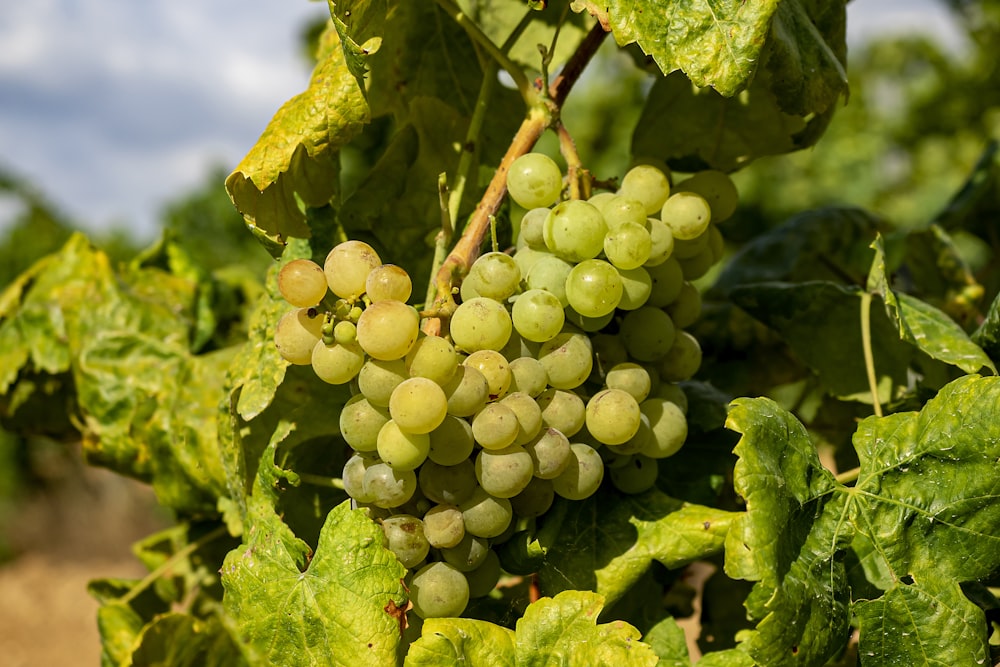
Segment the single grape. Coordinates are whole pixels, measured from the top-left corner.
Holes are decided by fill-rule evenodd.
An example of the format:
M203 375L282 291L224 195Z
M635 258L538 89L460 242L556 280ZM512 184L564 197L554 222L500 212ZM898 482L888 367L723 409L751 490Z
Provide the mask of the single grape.
M429 433L439 426L447 414L447 398L443 389L432 380L422 377L413 377L402 382L394 390L390 398L389 405L390 416L399 429L408 433L423 434Z
M520 270L522 276L526 276L533 267L535 263L544 258L554 256L545 249L537 249L530 247L520 247L514 255L514 259Z
M328 287L325 275L322 268L316 263L308 259L295 259L282 266L278 274L278 289L284 299L294 306L307 308L318 305L326 295Z
M406 514L398 514L382 520L382 529L386 539L388 549L393 552L402 565L408 569L416 567L425 559L429 551L430 545L424 533L424 524L419 518Z
M514 329L508 342L499 352L502 356L510 362L519 358L526 357L535 357L540 344L526 339Z
M371 270L366 279L365 290L368 299L373 302L387 300L407 302L412 294L412 282L407 272L400 266L389 264L385 264Z
M583 426L585 422L585 404L579 396L571 391L549 388L535 399L542 410L543 426L558 430L567 437L573 437Z
M377 435L381 427L390 419L388 411L372 404L364 395L359 394L350 398L340 411L339 424L341 435L344 439L355 451L368 453L377 451Z
M688 240L693 239L705 232L711 220L711 211L707 201L695 192L675 192L668 198L663 207L660 219L669 226L675 239Z
M571 307L567 307L564 312L566 322L576 327L581 331L590 333L600 331L606 327L614 317L614 310L602 316L598 317L588 317L582 315Z
M670 227L660 220L653 218L647 218L646 227L650 237L650 251L649 256L644 265L648 267L661 264L673 255L676 243Z
M688 410L688 398L680 385L666 382L664 382L652 393L652 397L666 400L673 403L678 406L682 413L686 415Z
M428 510L423 517L425 537L430 545L435 548L448 548L456 546L465 536L464 522L463 515L456 505L450 504L437 504Z
M520 445L532 440L540 431L542 424L541 410L535 400L525 392L510 392L498 402L509 407L515 414L519 425L518 434L513 443Z
M545 290L539 289L530 289L517 297L511 311L511 318L514 327L521 336L533 342L544 342L551 339L560 332L565 320L563 308L557 296Z
M603 377L614 365L628 361L628 354L620 336L607 333L601 333L591 338L591 343L594 351L595 367Z
M311 365L313 351L316 345L321 339L324 316L314 308L299 308L283 315L275 328L274 341L279 353L284 359L295 365Z
M479 350L471 354L463 361L463 365L478 370L486 380L488 391L488 400L496 400L503 397L509 389L512 377L507 359L501 353L491 350Z
M696 173L687 179L677 184L676 190L694 192L703 197L709 204L713 221L720 222L728 218L735 212L738 202L738 190L729 176L721 171L713 170L705 170Z
M409 585L409 595L415 613L422 619L460 616L467 606L469 598L469 587L464 575L448 563L434 562L423 567L414 575Z
M325 382L336 385L346 384L356 377L365 362L365 352L357 343L326 345L322 340L318 340L314 347L311 360L312 367L317 376Z
M587 259L574 266L567 276L565 286L567 298L570 306L577 312L586 317L599 318L613 312L621 299L623 291L623 283L620 275L614 266L602 260Z
M706 231L692 239L684 239L676 238L674 244L673 257L679 260L690 259L702 252L709 247L710 236L706 228Z
M545 479L551 479L559 475L565 468L569 461L570 451L570 444L568 438L561 432L554 428L547 428L528 443L524 445L524 449L532 460L534 477Z
M668 177L663 171L652 165L637 165L626 172L622 179L619 189L619 194L642 202L646 215L650 215L660 210L670 194L670 185Z
M525 489L510 499L514 514L519 517L530 518L542 516L550 509L554 500L555 494L551 480L542 479L537 477L532 477Z
M654 487L658 476L658 465L656 460L640 454L631 455L626 464L610 470L610 478L612 483L618 490L628 494L639 494Z
M608 191L603 191L591 195L586 201L597 208L603 214L603 210L604 206L617 196L616 193Z
M664 357L673 344L675 337L675 326L669 315L660 309L646 306L627 313L621 323L620 334L624 344L630 356L639 361L655 361Z
M326 279L331 291L339 297L347 299L358 299L365 291L368 274L374 269L382 265L381 260L375 250L369 245L361 241L351 240L339 244L332 249L327 256L324 266L324 271Z
M471 497L458 505L462 511L467 534L483 538L489 538L499 536L507 528L512 518L512 512L510 501L505 498L498 498L491 495L482 488L478 488L473 493Z
M407 354L404 361L407 371L411 377L419 377L426 378L442 386L450 380L456 371L459 362L459 358L452 345L447 339L437 336L425 336L421 335Z
M448 413L457 417L469 417L479 411L488 400L490 388L486 376L474 365L463 363L458 366L449 381L442 386L447 398L448 408Z
M662 399L648 399L639 405L642 412L648 419L651 431L651 436L642 448L641 453L654 459L665 458L674 454L680 449L686 438L688 430L686 417L680 407L675 403Z
M448 466L457 464L465 460L471 455L474 448L474 440L471 425L467 420L449 414L436 429L430 432L430 447L428 455L429 459L439 464Z
M640 414L639 404L632 395L622 389L605 389L592 396L586 406L586 428L597 441L607 445L617 445L626 442L636 434L640 424Z
M619 269L623 287L622 296L618 304L617 308L621 310L634 310L646 304L652 291L652 279L646 268L640 267L628 270Z
M521 219L518 235L518 240L528 247L537 250L546 250L543 233L544 223L549 213L548 207L538 207L527 211Z
M580 333L564 332L543 344L538 353L538 359L545 368L551 386L557 389L573 389L583 383L591 373L593 362L593 349L587 335Z
M526 274L525 283L529 290L543 290L549 292L555 296L564 308L569 303L566 294L566 280L573 268L573 264L552 255L548 255L539 259Z
M684 276L685 280L692 281L696 280L705 276L715 263L714 255L711 247L706 246L700 253L691 258L679 260Z
M698 288L684 280L677 298L665 308L673 321L676 327L680 329L689 327L699 319L701 313L702 299Z
M662 378L669 382L680 382L692 378L699 368L702 360L702 353L701 348L696 338L686 331L678 331L673 345L667 353L658 363L657 367Z
M481 445L484 449L499 450L513 444L518 435L520 428L516 413L505 405L498 402L488 404L472 418L472 430L475 441Z
M362 367L358 375L358 387L360 391L373 405L386 408L388 407L391 395L396 386L409 377L404 361L400 359L385 361L373 359L369 359Z
M400 301L385 300L370 304L362 313L357 324L358 342L368 355L378 360L391 360L403 358L417 340L419 332L419 314L414 308Z
M578 200L568 200L560 203L553 207L545 223L544 236L546 246L554 255L571 262L578 262L596 257L603 249L603 241L608 228L598 208L586 202Z
M508 193L517 204L527 209L550 206L559 199L562 189L562 173L555 161L541 153L528 153L519 157L512 162L506 177Z
M477 292L481 296L503 302L517 291L521 280L521 272L513 257L501 252L489 252L479 257L471 266L467 279L471 277L476 281Z
M418 475L418 484L424 496L436 503L457 505L471 497L478 484L473 462L467 458L454 465L441 465L431 461L427 461L421 466Z
M475 469L476 477L483 490L497 498L510 498L521 492L527 485L533 475L533 466L531 458L521 445L512 445L500 450L481 450L475 459Z
M652 240L650 234L645 225L645 217L641 223L631 222L624 222L609 230L605 236L603 245L605 254L609 262L617 268L622 270L633 269L641 266L648 261L652 247Z
M535 357L516 357L508 364L512 375L512 379L509 390L511 392L523 392L534 398L543 392L547 388L548 378L544 366Z
M628 223L638 224L644 227L647 216L644 205L640 201L618 194L603 202L599 209L603 216L609 231L617 230L622 225Z
M499 559L494 551L489 550L483 562L474 570L464 573L468 582L470 598L484 597L490 594L496 586L500 578L502 571Z
M653 267L645 267L651 279L651 287L647 305L659 308L663 308L677 299L681 292L684 281L683 272L678 260L671 258L661 264Z
M364 496L372 499L371 503L378 507L389 508L401 506L412 497L417 487L417 481L416 474L411 470L395 470L384 462L373 464L367 467L364 474L363 483Z
M450 319L450 332L456 347L469 352L484 350L500 350L507 343L512 331L512 321L509 313L503 304L486 297L476 297L459 305Z
M455 546L441 549L441 554L445 561L453 567L462 572L467 572L475 570L484 562L490 550L488 540L465 532L464 536Z
M398 471L413 471L424 462L429 452L430 440L426 433L410 433L403 430L391 419L383 425L377 437L377 449L379 456L388 466Z
M651 377L647 369L640 365L632 362L624 362L613 365L608 371L605 380L607 388L621 390L630 394L636 401L641 402L649 395L652 385Z
M335 342L341 345L357 345L357 333L356 324L347 320L343 320L336 323L333 328L333 337Z
M368 467L378 462L377 458L360 454L355 454L348 459L344 466L341 477L345 490L351 498L360 503L371 503L375 497L367 495L364 489L364 476Z
M603 479L604 467L599 453L589 445L580 443L574 443L570 445L571 453L567 467L556 477L552 481L554 492L561 497L571 500L582 500L595 493Z

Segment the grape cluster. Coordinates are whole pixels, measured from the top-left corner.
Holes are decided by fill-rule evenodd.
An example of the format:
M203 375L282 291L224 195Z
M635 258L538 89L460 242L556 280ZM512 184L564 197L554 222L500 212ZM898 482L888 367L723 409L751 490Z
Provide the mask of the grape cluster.
M447 337L424 335L419 312L408 303L413 285L403 268L383 263L373 247L356 240L334 246L322 267L308 259L293 260L282 267L277 280L283 297L296 308L281 319L274 335L279 353L292 364L309 364L324 382L351 385L353 395L340 412L341 435L353 451L342 472L345 491L381 523L388 547L413 574L408 583L415 612L422 618L461 615L470 598L489 594L500 577L503 564L493 548L548 510L556 496L577 501L592 495L606 478L623 493L640 493L655 485L658 460L676 453L687 437L686 398L677 383L691 377L701 363L698 341L683 330L698 318L701 297L690 281L704 274L722 256L722 238L713 223L726 218L735 209L736 191L726 174L705 170L672 187L665 172L652 166L636 166L625 175L617 192L599 193L587 200L559 201L564 179L555 161L535 152L516 159L507 175L510 198L525 209L514 254L492 251L477 258L460 286L459 303L449 320Z

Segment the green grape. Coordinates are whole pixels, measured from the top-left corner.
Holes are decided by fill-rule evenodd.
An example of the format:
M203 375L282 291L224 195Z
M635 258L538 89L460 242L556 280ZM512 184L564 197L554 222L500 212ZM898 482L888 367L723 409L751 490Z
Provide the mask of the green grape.
M336 323L333 328L333 337L335 342L342 345L349 345L357 343L357 333L356 324L350 321L343 320Z
M550 206L559 199L562 189L562 173L555 161L541 153L528 153L515 159L511 164L506 179L509 196L520 206L527 209Z
M559 333L564 323L565 317L560 301L555 295L547 291L539 289L530 289L517 297L511 310L511 317L514 328L523 338L535 342L543 342L549 340Z
M455 546L441 549L441 555L447 563L462 572L468 572L474 570L484 563L490 550L488 540L471 534L466 531L462 539Z
M527 247L537 250L546 250L543 233L544 227L544 223L550 211L547 207L539 207L531 209L525 213L520 222L518 237L519 242L523 242Z
M371 503L375 497L367 495L364 489L364 477L368 467L377 463L379 459L361 454L355 454L348 459L344 466L341 477L345 492L358 503Z
M433 502L423 496L418 487L418 489L410 499L400 507L389 509L387 516L398 514L407 514L418 517L422 516L433 506ZM386 515L380 518L386 518Z
M725 257L725 240L721 232L716 225L712 224L707 231L708 237L708 246L712 253L713 260L713 264L720 262Z
M565 468L569 461L570 451L570 444L568 438L559 430L550 427L545 429L531 441L523 446L532 460L534 476L541 479L551 479L559 475Z
M618 269L622 281L623 289L622 296L618 304L617 308L621 310L634 310L646 304L652 291L652 279L646 268L640 267L628 270Z
M667 353L658 363L659 375L668 382L679 382L691 379L700 367L702 359L702 353L701 348L696 338L686 331L678 331L673 345Z
M401 431L413 434L424 434L429 433L439 426L447 414L447 398L443 389L432 380L422 377L413 377L402 382L394 389L389 402L389 412L392 420Z
M425 497L436 503L457 505L471 497L478 484L473 462L467 458L454 465L440 465L432 461L425 462L420 468L418 475L418 481L419 487Z
M580 333L564 332L543 344L538 353L538 359L545 368L551 386L557 389L571 390L583 383L590 374L593 366L593 349L587 335Z
M360 241L352 240L338 244L328 254L324 264L324 273L330 290L339 297L353 300L361 296L365 291L368 274L374 269L382 265L381 260L375 250L369 245Z
M686 280L693 281L705 276L715 263L714 255L711 247L706 246L700 253L691 258L679 260L684 276Z
M509 388L509 392L523 392L534 398L540 394L547 388L548 378L544 366L535 357L517 357L508 363L512 376L512 380Z
M457 546L465 536L464 521L462 513L455 504L437 504L428 510L423 517L425 535L428 542L433 548L449 548Z
M382 462L372 464L366 468L363 479L363 493L365 497L371 498L370 502L378 507L385 508L399 507L411 499L417 487L417 481L416 474L411 470L395 470L386 463Z
M311 360L312 368L318 377L329 384L339 385L347 383L356 377L365 362L365 354L361 346L356 343L326 345L322 340L318 340L314 347Z
M696 173L676 186L676 190L690 191L698 194L704 198L709 204L713 221L720 222L730 217L735 211L738 204L738 190L729 176L721 171L711 170L705 170Z
M669 226L675 239L686 240L694 239L706 231L711 220L711 211L707 201L695 192L675 192L668 198L663 207L660 219Z
M382 520L382 529L387 542L387 548L394 553L402 565L408 569L414 568L426 558L429 552L430 545L425 535L424 523L417 517L406 514L397 514Z
M503 302L516 292L521 280L521 272L513 257L502 252L489 252L479 257L471 266L468 276L476 280L476 288L480 296Z
M377 437L377 451L383 462L397 471L413 471L426 460L429 451L430 439L426 433L409 433L403 430L391 419L382 426Z
M707 229L706 231L694 238L689 240L675 239L674 248L672 255L676 259L681 260L690 259L705 251L709 246L710 235Z
M570 391L551 388L545 391L535 399L542 410L543 426L556 429L568 437L573 437L583 426L585 422L585 406L583 400L576 394Z
M615 195L602 203L599 209L603 216L608 229L609 234L627 223L637 224L644 227L647 216L642 202L619 195Z
M603 249L603 240L607 230L607 226L599 210L589 203L578 200L568 200L560 203L553 207L545 222L544 237L546 246L554 255L571 262L578 262L596 257Z
M577 312L571 307L566 307L564 313L565 321L581 331L589 333L600 331L606 327L614 318L614 311L608 313L600 317L586 317Z
M460 616L464 611L469 599L469 588L465 576L458 570L446 563L434 562L423 567L414 575L409 585L409 595L415 613L422 619L432 618L455 617Z
M650 215L660 210L670 194L670 184L667 176L663 171L652 165L637 165L629 170L623 177L619 189L619 194L642 202L646 215Z
M516 414L507 406L495 401L495 403L489 403L472 418L472 430L475 441L485 449L499 450L513 444L518 435L520 427Z
M375 452L377 448L377 436L380 429L390 418L388 412L383 408L375 406L361 393L350 398L340 411L339 424L341 435L344 439L355 451L367 453Z
M669 315L660 309L646 306L627 313L621 322L620 333L626 349L631 357L639 361L647 362L659 360L668 352L675 339L675 326Z
M369 359L362 367L358 375L358 387L360 392L374 405L387 408L393 390L403 381L409 377L402 359L386 361Z
M592 396L586 406L586 427L590 434L599 442L609 445L616 445L624 443L633 437L639 429L640 421L640 414L639 404L632 395L622 389L605 389Z
M605 381L607 388L624 391L631 395L636 401L641 402L650 394L652 383L651 377L647 369L633 362L622 362L611 367L606 374Z
M499 352L509 362L522 357L535 357L539 344L526 339L514 329L508 342Z
M510 392L498 402L509 407L515 413L519 426L518 434L513 444L523 444L533 439L541 429L542 423L541 410L535 400L525 392Z
M385 300L370 304L362 313L357 324L358 342L368 355L375 359L386 361L403 358L417 340L419 332L419 314L414 308L400 301Z
M614 266L602 260L588 259L574 266L567 276L565 286L567 299L571 307L577 312L586 317L599 318L613 312L621 299L623 291L623 283L620 275Z
M478 279L474 276L467 276L462 282L459 293L461 302L466 302L482 296L479 292L479 286Z
M656 398L666 400L673 403L678 406L682 413L686 415L688 410L688 399L682 388L678 385L673 383L663 382L652 395Z
M677 299L681 292L684 281L683 271L678 261L673 257L663 263L653 267L646 267L651 280L651 289L646 305L659 308L663 308Z
M586 201L597 208L603 214L603 207L614 198L617 196L616 193L608 191L603 191L591 195Z
M486 377L476 366L463 363L458 366L449 381L442 386L447 398L448 408L448 413L457 417L469 417L479 411L488 400L490 388Z
M551 508L555 495L551 480L532 477L525 489L510 499L514 514L520 517L531 518L542 516Z
M512 331L511 317L504 305L488 297L476 297L459 305L450 319L450 333L456 347L469 352L484 350L500 350L508 341Z
M525 283L529 290L543 290L551 293L558 298L562 308L569 304L564 284L574 265L570 263L552 255L548 255L539 259L526 274Z
M594 353L595 367L601 375L606 374L609 369L615 365L621 363L628 361L628 355L620 336L606 333L602 333L593 337L591 341Z
M533 474L533 466L531 458L521 445L512 445L500 450L480 450L475 461L476 478L484 491L497 498L510 498L522 491L531 479Z
M474 442L471 425L467 420L448 414L439 426L430 433L430 447L428 455L429 459L439 464L448 466L455 465L468 458L474 449Z
M619 491L629 494L637 494L645 492L655 486L659 471L657 461L641 454L636 454L631 456L626 464L610 470L610 478L612 483Z
M309 365L312 361L313 350L321 338L324 321L324 316L314 308L299 308L283 315L275 328L274 341L280 355L289 362L296 365Z
M494 551L489 550L483 562L474 570L464 573L468 582L470 598L475 598L487 596L493 591L499 581L502 572L499 559Z
M412 294L412 282L407 272L401 267L391 264L385 264L371 270L366 279L365 290L368 299L372 302L388 300L407 302Z
M459 358L452 344L443 337L421 335L408 352L404 361L406 369L411 377L420 377L429 379L441 386L445 386L453 376L459 363Z
M678 405L670 401L662 399L648 399L640 404L641 411L648 418L651 433L640 452L646 456L656 459L669 457L677 452L683 444L686 438L688 430L686 417Z
M650 251L649 256L644 265L648 267L655 266L661 264L671 257L674 251L676 243L670 227L660 220L653 218L647 218L646 227L650 237Z
M512 518L512 511L509 499L494 497L482 488L477 488L469 499L459 503L459 507L462 511L467 534L483 538L489 538L499 536L507 528Z
M316 263L307 259L295 259L282 266L278 274L278 288L283 298L293 306L308 308L318 305L326 295L328 287L325 275L322 268Z
M463 365L478 370L487 381L488 400L496 400L503 397L509 389L512 377L507 359L501 353L491 350L480 350L471 354L463 361Z
M648 261L652 247L652 240L650 234L645 225L645 217L641 223L631 222L623 222L617 227L609 230L604 239L604 253L610 263L620 270L634 269L641 266Z
M567 467L556 477L552 479L553 490L558 495L569 500L582 500L594 494L603 480L604 468L600 455L597 450L586 444L578 443L570 444L571 454Z
M514 259L520 270L522 276L527 276L529 272L538 261L547 257L552 257L552 254L543 249L537 249L530 247L520 247L514 255Z
M604 446L597 450L600 454L606 471L614 469L626 465L632 458L632 454L623 454L619 452L613 447Z
M666 307L666 309L677 328L688 328L700 318L702 301L700 292L694 285L686 281L682 285L678 297Z

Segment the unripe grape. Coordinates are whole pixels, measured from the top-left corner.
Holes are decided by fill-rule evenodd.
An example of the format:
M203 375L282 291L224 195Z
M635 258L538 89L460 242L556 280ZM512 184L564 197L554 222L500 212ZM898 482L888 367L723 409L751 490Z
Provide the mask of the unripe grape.
M413 577L409 586L411 600L414 612L422 618L458 617L464 611L469 599L469 587L464 575L448 563L436 562L422 567Z
M514 160L509 169L506 180L508 192L511 198L521 206L528 209L550 206L558 200L562 189L562 175L559 166L549 157L541 153L527 153Z

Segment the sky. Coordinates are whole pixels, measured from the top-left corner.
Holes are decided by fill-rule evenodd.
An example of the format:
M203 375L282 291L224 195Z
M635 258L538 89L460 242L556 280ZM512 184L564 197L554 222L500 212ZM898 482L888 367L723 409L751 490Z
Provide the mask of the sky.
M231 170L248 151L280 105L306 87L310 71L299 51L301 29L312 18L326 15L327 3L304 0L141 0L34 0L0 3L0 166L27 180L84 230L100 230L112 225L130 228L141 239L153 238L162 207L202 183L215 165ZM855 44L873 35L922 29L954 45L960 41L958 30L935 0L855 0L848 5L849 44ZM17 213L15 202L0 195L0 231Z

